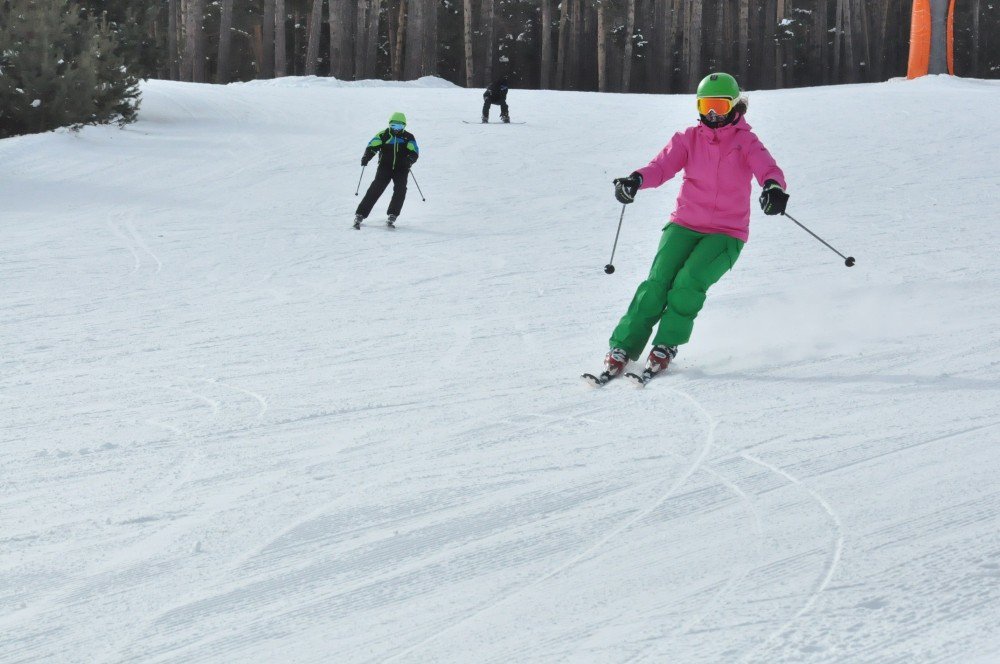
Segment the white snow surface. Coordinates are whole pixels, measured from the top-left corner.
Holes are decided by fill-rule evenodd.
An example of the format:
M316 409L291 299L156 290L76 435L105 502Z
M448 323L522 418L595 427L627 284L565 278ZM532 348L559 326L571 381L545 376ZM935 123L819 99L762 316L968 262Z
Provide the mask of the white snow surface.
M482 93L428 81L409 86L343 85L318 79L219 87L148 81L139 123L0 140L0 662L996 662L1000 656L1000 289L997 119L974 111L1000 106L999 82L931 77L916 81L753 93L748 120L788 174L791 213L858 263L852 268L787 219L753 213L751 238L735 268L717 284L671 372L640 391L621 383L587 390L578 375L600 369L608 337L649 266L679 182L641 193L626 212L612 277L604 274L621 209L610 182L642 165L694 117L692 97L511 91L514 126L477 126ZM405 112L423 151L409 196L395 232L382 226L388 191L360 233L351 228L363 147L397 109Z

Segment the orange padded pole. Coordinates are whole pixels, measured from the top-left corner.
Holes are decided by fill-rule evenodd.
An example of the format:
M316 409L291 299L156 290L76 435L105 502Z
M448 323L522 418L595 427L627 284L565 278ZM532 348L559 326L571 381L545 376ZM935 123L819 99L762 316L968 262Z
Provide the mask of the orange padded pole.
M956 0L951 0L948 11L947 26L947 65L949 74L955 76L954 59L954 18Z
M911 22L910 48L907 78L912 79L923 76L928 75L931 46L931 18L929 0L914 0L912 9Z

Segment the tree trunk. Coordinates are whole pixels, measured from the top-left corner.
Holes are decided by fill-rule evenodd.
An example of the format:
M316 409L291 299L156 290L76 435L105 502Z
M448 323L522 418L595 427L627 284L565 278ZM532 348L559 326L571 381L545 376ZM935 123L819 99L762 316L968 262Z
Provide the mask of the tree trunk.
M785 55L785 49L784 45L786 41L783 34L785 29L781 24L785 17L786 11L786 0L777 0L775 20L776 32L775 57L774 67L775 87L780 88L784 87Z
M862 81L873 81L871 74L871 64L869 30L869 16L866 6L868 0L854 0L853 17L854 31L857 41L858 67L859 77Z
M726 52L731 43L731 39L727 34L726 7L727 3L723 1L717 3L715 20L716 22L715 29L709 33L716 35L712 43L713 65L711 68L715 71L726 70Z
M402 80L404 65L404 50L407 33L407 6L408 0L400 0L397 23L397 31L395 50L393 54L392 71L392 76L394 80Z
M217 74L216 79L218 83L224 84L229 82L230 70L230 57L232 38L233 8L233 0L222 0L222 4L219 33L219 39L217 63Z
M556 74L556 89L565 89L566 73L566 63L568 52L569 22L569 4L571 0L560 0L560 19L558 36Z
M607 59L606 54L607 44L605 18L606 8L603 0L597 0L597 60L598 82L598 92L607 92Z
M178 15L179 7L178 0L169 0L168 5L168 43L169 77L172 80L180 80L180 72L178 46Z
M321 36L322 22L323 0L312 0L312 6L310 15L307 22L308 37L306 54L305 59L305 75L310 76L316 75L318 70L320 40Z
M843 65L841 57L842 51L843 17L843 12L845 0L836 0L835 15L835 20L833 66L832 68L833 74L831 81L833 83L839 83L843 81L842 72Z
M776 15L777 11L776 0L765 0L762 7L763 12L762 17L763 30L761 43L762 57L757 63L760 74L759 81L762 87L774 87L773 77L776 58L776 30L777 26Z
M843 9L842 26L844 31L847 80L855 83L858 79L857 71L858 72L857 62L854 45L854 25L852 17L852 4L853 0L843 0Z
M827 43L828 37L827 21L828 17L828 0L818 0L814 11L812 57L813 61L810 74L816 84L828 84L830 67L827 61L828 53Z
M259 23L252 26L252 34L247 35L252 53L252 63L254 67L255 78L262 78L261 69L264 58L262 27Z
M423 32L424 28L423 15L424 0L407 0L408 10L406 20L407 25L406 34L404 69L403 73L406 80L414 80L423 75L422 69L423 61Z
M701 68L702 25L703 7L703 0L689 0L690 18L685 37L687 48L686 60L688 64L688 86L690 90L696 89L699 82L704 75Z
M885 80L886 77L887 65L889 61L889 51L892 47L889 36L889 12L891 0L880 0L881 8L881 12L880 21L877 33L879 54L877 61L877 76L878 80Z
M972 8L971 49L972 49L970 61L971 68L970 75L974 77L985 77L985 72L981 71L980 66L980 21L981 9L980 0L972 0Z
M552 20L552 4L553 0L541 0L541 55L540 88L547 89L551 87L552 63L552 32L551 28Z
M295 76L301 74L301 62L300 53L302 53L301 44L301 34L299 28L300 24L301 26L299 9L295 5L293 0L293 5L291 8L291 35L292 39L291 50L291 59L288 68L288 74Z
M682 79L686 80L686 73L683 69L683 48L681 36L684 28L687 14L684 5L685 0L670 0L671 6L671 22L668 34L669 53L668 64L668 83L669 91L675 91Z
M377 67L380 44L379 40L382 8L382 0L371 0L368 16L368 26L366 60L366 75L370 78L379 78Z
M185 17L186 30L185 57L185 71L190 73L190 80L199 83L206 82L206 72L205 57L206 43L203 25L204 0L187 0L187 13Z
M483 86L490 85L493 81L493 65L495 53L495 13L494 0L483 0L481 18L482 21L481 28L485 50L483 65Z
M275 0L265 0L263 9L262 22L262 56L259 71L260 78L274 78L274 51L275 25L274 21L275 9L274 10Z
M469 88L475 85L474 78L474 56L472 46L472 0L464 0L463 5L463 34L465 69L465 86Z
M663 0L649 0L651 14L649 24L652 29L650 44L650 57L647 62L647 92L663 92L663 72L667 67L666 49L665 45L667 32L666 23L668 11Z
M627 0L626 11L626 19L622 77L621 82L621 92L629 92L631 84L631 76L634 44L635 22L635 0Z
M425 6L423 11L424 21L424 30L422 66L423 76L436 76L438 72L438 8L439 0L425 0Z
M387 54L389 58L389 75L391 79L394 76L395 66L395 54L397 43L399 24L398 12L392 5L392 0L389 0L385 7L385 16L387 23L387 36L388 34Z
M749 75L749 29L750 27L749 0L739 0L739 38L738 47L740 79L740 83L745 89L750 86Z
M367 67L368 36L367 25L369 6L369 0L354 0L356 3L356 7L354 31L355 38L354 43L354 70L353 75L355 80L361 80L368 77Z
M275 0L275 35L274 39L275 69L275 77L282 77L286 75L287 71L286 25L286 21L285 0Z
M580 89L579 82L581 78L580 65L580 38L583 20L580 2L583 0L567 0L570 4L570 26L567 68L567 89Z
M581 30L578 39L578 48L579 58L577 70L581 73L578 83L579 89L596 90L598 85L597 74L597 55L594 46L597 39L597 16L596 5L589 0L581 0Z
M191 62L188 56L188 0L179 0L179 4L177 20L178 27L179 61L179 76L178 80L191 82Z
M330 59L330 74L341 80L348 80L354 75L354 36L355 0L330 0L329 11Z

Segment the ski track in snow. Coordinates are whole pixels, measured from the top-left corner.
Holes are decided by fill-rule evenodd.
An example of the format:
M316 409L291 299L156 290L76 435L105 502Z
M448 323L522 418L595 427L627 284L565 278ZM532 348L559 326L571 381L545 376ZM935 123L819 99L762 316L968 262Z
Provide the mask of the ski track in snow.
M690 97L518 91L514 112L528 124L499 131L461 124L479 94L429 81L390 88L303 78L223 87L147 81L141 121L122 131L98 127L0 141L8 175L0 180L0 284L0 628L0 662L323 662L546 663L988 661L1000 648L1000 553L997 430L1000 271L990 251L1000 244L1000 203L982 195L1000 138L951 121L957 104L1000 102L1000 84L933 77L919 81L754 93L749 120L787 172L797 218L860 262L851 270L786 220L753 215L751 239L732 273L714 286L691 341L668 374L639 391L615 383L595 392L577 386L575 376L601 360L607 335L647 268L679 182L642 193L627 211L611 279L601 272L620 212L609 181L645 162L690 118ZM405 109L424 152L415 172L428 202L412 187L397 229L351 229L359 151L391 111ZM868 111L889 93L915 111L889 118ZM568 108L589 128L582 153Z
M840 518L826 500L815 491L807 486L798 478L784 470L753 455L740 451L738 456L780 476L811 496L827 515L833 526L833 542L826 567L821 575L817 587L812 591L804 604L794 615L768 636L756 647L747 652L739 661L748 662L757 650L764 647L792 626L799 619L809 611L833 577L839 564L844 544L843 526ZM673 387L670 391L681 396L695 406L708 421L713 429L717 426L715 418L705 409L703 405L689 394ZM729 452L734 451L723 447Z
M671 483L667 491L646 506L639 509L634 515L605 534L601 538L554 569L499 600L488 604L472 614L394 655L385 660L387 662L396 661L417 649L459 628L466 623L497 609L515 598L522 592L541 584L549 579L569 570L580 561L586 559L608 542L634 524L640 521L677 491L701 466L711 448L712 442L712 430L710 430L707 439L683 474Z

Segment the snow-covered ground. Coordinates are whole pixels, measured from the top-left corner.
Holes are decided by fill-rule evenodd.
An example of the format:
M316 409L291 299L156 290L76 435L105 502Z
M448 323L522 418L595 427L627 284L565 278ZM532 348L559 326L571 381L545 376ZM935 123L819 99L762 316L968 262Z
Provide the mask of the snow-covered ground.
M749 120L789 175L792 214L858 262L852 269L787 219L753 214L752 237L735 269L718 284L670 375L639 391L618 383L589 391L577 376L599 368L607 338L649 265L678 183L642 193L626 213L613 276L604 275L619 214L609 181L643 164L694 117L692 97L512 91L513 126L476 126L481 93L426 80L410 86L345 86L315 78L217 87L147 82L140 122L126 129L93 128L0 140L0 662L1000 662L1000 199L996 169L1000 83L935 77L910 82L752 93ZM397 109L406 112L423 151L415 172L427 202L412 188L396 232L379 225L389 194L360 233L350 228L363 146Z

